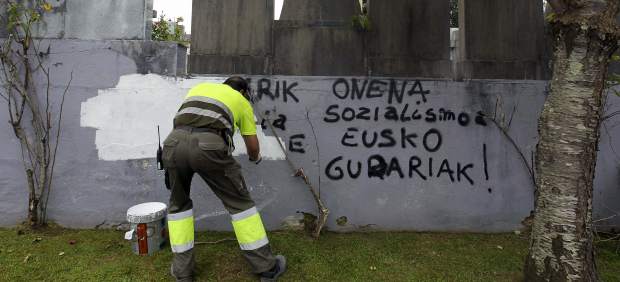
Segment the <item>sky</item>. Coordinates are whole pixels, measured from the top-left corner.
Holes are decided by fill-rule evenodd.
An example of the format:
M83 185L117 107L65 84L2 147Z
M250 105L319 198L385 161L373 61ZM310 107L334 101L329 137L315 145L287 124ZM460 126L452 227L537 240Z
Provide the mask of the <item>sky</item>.
M154 0L154 7L153 9L157 11L158 17L162 14L162 10L166 18L172 18L183 17L186 30L187 33L191 33L191 20L192 0ZM278 19L282 8L283 0L275 0L275 12L274 14L277 20Z

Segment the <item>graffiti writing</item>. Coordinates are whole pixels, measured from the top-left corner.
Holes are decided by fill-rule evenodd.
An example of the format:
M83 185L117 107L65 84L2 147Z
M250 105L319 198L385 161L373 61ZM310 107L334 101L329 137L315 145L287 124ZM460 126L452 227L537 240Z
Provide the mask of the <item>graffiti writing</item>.
M286 130L286 126L287 116L282 114L278 114L276 118L271 122L273 126L281 130ZM267 121L266 119L262 119L261 123L261 127L263 130L267 129L266 123ZM264 113L266 114L264 115L269 115L269 111L268 111Z
M265 78L257 80L257 97L260 101L265 97L275 100L282 98L283 102L287 103L291 98L295 103L299 103L299 98L295 95L294 90L299 84L296 82L290 82L286 80L273 80Z
M480 155L471 160L464 159L462 154L452 155L455 141L442 134L450 130L469 130L474 127L488 127L483 112L446 105L438 105L434 99L436 94L425 88L425 83L418 80L400 79L338 78L329 83L331 87L322 92L332 99L320 100L335 102L320 104L321 108L312 110L321 113L320 120L325 125L336 130L337 134L319 137L319 143L330 144L329 151L338 153L328 156L321 171L330 181L353 180L363 178L381 180L389 178L414 179L425 182L440 180L449 183L461 183L472 186L481 181L489 181L486 144L482 144ZM300 82L277 79L262 78L255 81L258 98L281 103L300 103L298 92ZM296 132L289 132L287 143L289 153L307 154L306 133ZM276 129L284 131L290 130L287 125L290 120L286 114L266 111L264 115L272 117L259 123L266 130L268 121Z
M404 80L400 81L393 79L382 80L380 79L362 79L350 78L352 79L338 78L333 84L332 88L334 96L342 100L349 99L353 100L357 99L359 100L366 99L381 98L387 96L389 105L395 102L402 103L405 96L419 96L419 100L415 104L427 103L427 96L431 91L424 90L419 80Z
M368 178L376 177L383 180L385 177L396 176L400 178L418 178L425 181L428 181L434 178L444 178L453 183L458 182L466 182L473 186L475 184L468 171L474 167L474 163L464 163L451 161L444 158L439 162L430 157L424 159L415 155L409 157L406 165L402 165L400 158L396 157L387 157L377 154L368 157L364 162L350 159L345 160L343 156L336 157L329 161L325 169L325 175L332 180L340 180L347 176L353 179L358 179L364 171Z
M341 121L350 122L358 120L371 121L392 121L403 122L420 121L429 123L442 122L453 122L459 124L460 126L467 127L473 119L474 120L477 125L486 126L482 113L478 112L474 119L471 114L464 111L458 112L443 108L436 109L431 107L424 110L416 109L410 109L409 104L405 104L401 107L390 106L384 107L343 107L337 104L334 104L327 107L325 111L325 116L323 120L328 123L336 123Z
M409 132L409 128L401 127L399 132L395 133L392 129L387 128L380 131L366 130L361 130L352 126L346 130L341 139L341 145L348 147L361 147L370 148L377 147L379 148L394 147L398 146L404 149L409 148L418 148L420 141L423 148L430 152L437 152L441 146L443 141L440 132L436 129L430 129L420 136L415 132Z
M343 102L327 105L324 111L323 121L328 124L358 124L368 122L376 122L381 125L387 122L397 122L403 126L398 127L390 126L385 128L349 126L338 136L340 145L344 148L371 150L376 153L377 149L389 148L400 149L407 153L395 156L372 153L367 157L359 159L360 154L338 155L330 158L323 172L332 182L347 178L356 179L362 177L384 179L388 177L415 178L425 181L436 179L445 179L452 183L460 183L475 184L473 176L477 167L483 168L487 181L488 175L486 163L486 145L484 145L484 162L481 166L471 162L436 156L441 150L445 139L437 125L454 124L464 128L474 125L487 127L482 111L472 112L428 105L432 95L431 91L424 88L423 84L417 80L339 78L332 83L332 94L340 101L367 100L384 99L385 105L369 106L353 106ZM417 127L407 126L411 123L423 123L429 125L431 129L421 130Z

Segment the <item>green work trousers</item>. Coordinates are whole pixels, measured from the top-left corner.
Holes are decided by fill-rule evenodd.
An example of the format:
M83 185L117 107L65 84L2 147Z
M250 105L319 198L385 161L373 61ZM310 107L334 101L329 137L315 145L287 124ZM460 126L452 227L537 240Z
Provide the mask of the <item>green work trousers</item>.
M174 129L164 142L163 157L164 166L169 174L171 193L168 214L168 226L171 245L174 255L171 272L178 280L191 279L195 266L195 261L193 247L194 230L193 205L190 195L190 186L194 173L200 175L220 200L231 215L233 227L244 256L251 266L254 273L266 272L275 266L276 261L271 251L260 217L250 196L241 173L240 166L233 157L228 154L228 147L221 136L210 132L199 132L186 129Z

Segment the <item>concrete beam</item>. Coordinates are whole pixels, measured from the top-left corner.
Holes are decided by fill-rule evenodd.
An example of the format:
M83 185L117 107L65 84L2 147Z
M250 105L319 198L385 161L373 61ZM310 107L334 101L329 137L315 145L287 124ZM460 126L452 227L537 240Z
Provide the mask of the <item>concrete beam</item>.
M359 14L360 9L358 0L285 0L283 6L280 18L280 20L311 21L330 21L339 20L349 22L354 14Z

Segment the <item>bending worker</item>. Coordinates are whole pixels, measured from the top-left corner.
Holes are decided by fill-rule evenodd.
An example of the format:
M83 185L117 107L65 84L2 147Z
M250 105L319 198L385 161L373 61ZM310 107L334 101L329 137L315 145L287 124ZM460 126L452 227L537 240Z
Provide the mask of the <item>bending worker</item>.
M258 274L262 281L275 281L286 270L286 261L284 256L272 254L267 236L257 209L246 187L239 165L231 155L234 148L232 138L235 130L239 129L245 143L250 160L257 163L261 160L254 116L249 97L249 88L247 83L242 77L231 77L222 84L205 83L198 85L190 90L174 119L174 129L164 142L163 162L169 176L169 183L171 194L169 205L168 224L171 248L174 254L170 273L179 281L192 281L195 267L194 247L194 228L193 205L190 196L190 183L195 172L203 178L231 215L233 228L244 257L250 264L254 273Z

